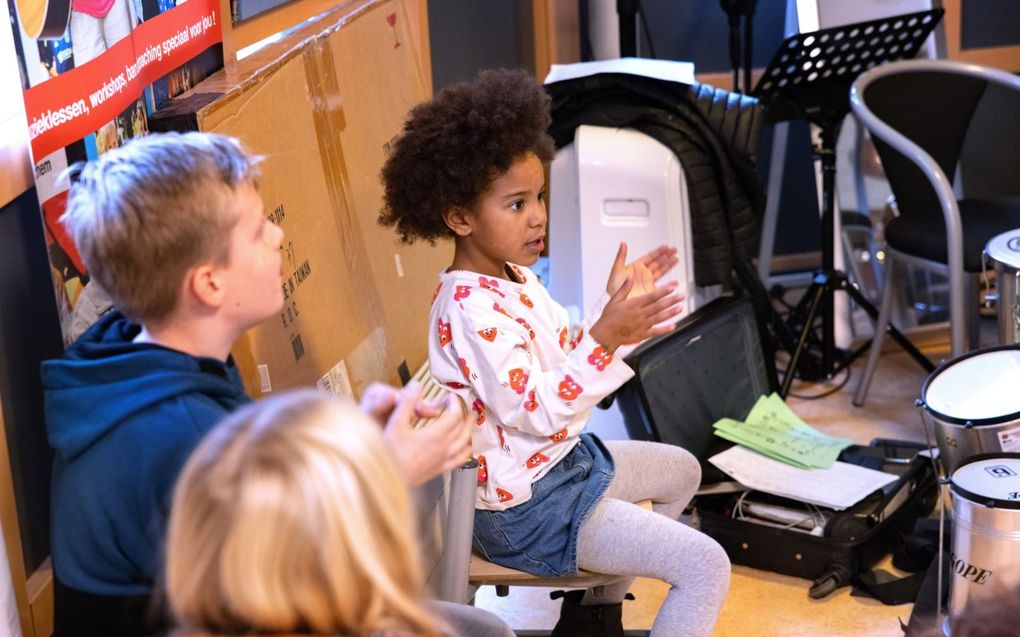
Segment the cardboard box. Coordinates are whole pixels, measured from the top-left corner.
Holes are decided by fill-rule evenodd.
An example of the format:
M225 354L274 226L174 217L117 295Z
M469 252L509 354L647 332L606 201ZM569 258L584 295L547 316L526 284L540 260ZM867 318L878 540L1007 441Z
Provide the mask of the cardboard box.
M333 61L370 60L370 64L351 65L344 63L336 68L336 89L343 103L344 123L340 136L355 219L351 221L369 248L367 258L382 307L388 348L409 365L411 374L427 356L427 327L428 309L441 270L452 262L453 242L439 242L435 248L420 242L411 247L401 243L394 229L381 226L376 221L382 206L383 190L380 174L390 142L400 133L407 115L414 106L428 97L401 3L388 3L377 12L367 13L350 24L343 37L330 38L329 43ZM348 220L338 219L338 226L348 227Z
M400 246L394 231L376 225L383 190L378 180L387 144L399 131L407 111L425 97L418 59L409 37L406 14L399 0L367 0L347 3L241 62L236 77L218 72L154 116L153 130L201 130L237 136L254 152L265 155L260 186L268 215L284 229L285 308L281 316L249 331L233 348L247 388L253 396L288 388L319 384L340 393L357 395L370 381L401 382L401 366L412 372L427 358L427 316L438 273L450 263L452 247Z

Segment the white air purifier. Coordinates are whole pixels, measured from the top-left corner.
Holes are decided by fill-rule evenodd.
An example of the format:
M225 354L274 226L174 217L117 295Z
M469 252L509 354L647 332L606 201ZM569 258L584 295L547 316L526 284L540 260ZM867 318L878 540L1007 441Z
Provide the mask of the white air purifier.
M574 320L583 317L605 290L607 279L620 242L628 244L628 262L665 243L679 249L680 262L661 281L677 280L679 292L685 295L685 315L696 308L688 192L685 176L679 161L670 149L647 135L631 129L583 125L576 130L574 142L558 151L551 166L549 213L549 279L547 285L553 297L570 311Z

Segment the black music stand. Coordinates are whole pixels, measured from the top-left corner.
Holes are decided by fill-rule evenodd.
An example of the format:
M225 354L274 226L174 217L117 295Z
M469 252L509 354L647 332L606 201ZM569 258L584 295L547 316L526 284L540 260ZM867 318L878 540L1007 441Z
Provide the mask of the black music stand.
M781 387L781 396L787 395L801 357L815 328L816 318L821 310L821 339L811 341L820 348L820 378L831 378L868 349L869 342L850 352L837 351L834 342L834 317L833 292L844 291L876 321L878 310L834 265L835 149L843 118L850 112L849 89L859 73L885 62L913 57L944 13L941 8L793 35L784 40L753 91L765 108L766 120L773 122L794 119L804 119L820 127L820 143L813 150L822 167L822 267L794 311L805 319ZM891 323L883 327L928 373L935 368Z

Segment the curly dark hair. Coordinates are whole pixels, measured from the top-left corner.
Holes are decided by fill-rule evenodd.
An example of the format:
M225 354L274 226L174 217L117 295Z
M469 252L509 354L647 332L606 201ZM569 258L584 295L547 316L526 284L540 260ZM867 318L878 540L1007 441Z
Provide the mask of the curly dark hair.
M499 69L484 71L474 80L444 88L434 99L416 106L411 112L382 169L382 179L385 187L384 206L378 220L381 225L395 226L405 244L421 238L434 244L437 238L453 235L441 216L449 206L471 207L494 179L506 172L517 159L530 150L544 162L550 161L554 153L553 141L546 131L551 121L549 96L532 75L522 70Z

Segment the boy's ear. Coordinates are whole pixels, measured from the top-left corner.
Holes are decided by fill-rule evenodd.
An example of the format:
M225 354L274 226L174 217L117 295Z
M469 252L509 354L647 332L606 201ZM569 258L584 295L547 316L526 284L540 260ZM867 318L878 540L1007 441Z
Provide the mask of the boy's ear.
M472 232L471 222L469 213L463 208L456 206L450 206L444 212L442 216L445 223L458 237L468 237Z
M203 264L189 270L186 275L185 288L195 299L204 305L214 308L220 307L224 301L224 287L217 268L211 264Z

